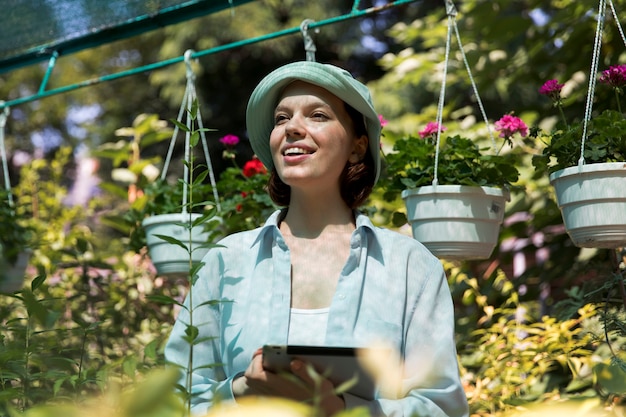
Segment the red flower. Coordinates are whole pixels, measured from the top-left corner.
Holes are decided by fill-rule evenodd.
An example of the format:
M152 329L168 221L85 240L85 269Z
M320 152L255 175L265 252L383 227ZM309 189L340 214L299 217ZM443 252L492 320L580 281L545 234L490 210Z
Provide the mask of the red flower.
M245 163L243 169L243 175L246 177L251 177L258 174L265 174L267 171L265 167L261 161L257 158L253 158Z

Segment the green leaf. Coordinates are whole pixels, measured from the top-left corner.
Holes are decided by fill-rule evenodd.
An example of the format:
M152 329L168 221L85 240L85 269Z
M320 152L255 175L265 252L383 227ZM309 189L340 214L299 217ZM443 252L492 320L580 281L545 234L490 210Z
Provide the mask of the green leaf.
M597 363L593 368L594 381L604 390L613 394L626 394L626 372L618 366L614 364Z
M184 305L183 304L171 297L164 295L150 295L146 298L150 301L162 304L164 304L168 305L173 304L178 305L182 307Z
M190 130L187 126L187 125L182 123L175 119L170 119L170 121L174 124L181 130L184 132L190 132Z
M197 98L193 98L195 99L192 102L191 107L188 112L189 116L192 120L196 120L198 112L198 109L199 107Z
M177 239L170 236L157 234L155 236L171 244L179 246L185 250L185 251L189 252L189 250L185 244L181 241Z
M188 343L193 344L193 343L197 338L199 334L199 330L198 330L197 326L187 325L185 329L186 338L185 336L184 338Z
M194 147L197 146L198 143L200 138L200 135L198 131L193 131L190 136L190 146Z

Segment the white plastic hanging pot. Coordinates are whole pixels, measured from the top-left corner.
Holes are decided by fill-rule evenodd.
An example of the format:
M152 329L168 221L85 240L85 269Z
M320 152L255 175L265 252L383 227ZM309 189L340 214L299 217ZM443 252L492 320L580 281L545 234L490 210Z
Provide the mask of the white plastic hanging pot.
M200 247L209 241L209 234L202 225L193 226L190 241L189 230L185 225L201 216L197 213L177 213L170 214L154 215L143 220L142 225L146 234L146 240L151 260L159 275L171 277L187 276L190 270L189 253L179 245L171 243L157 236L162 235L177 239L185 245L192 248L192 263L196 264L200 262L209 249L205 247Z
M20 290L24 286L25 274L32 252L30 250L26 250L19 253L15 264L9 264L6 260L0 259L0 284L0 292L11 293Z
M600 163L569 167L551 174L550 181L555 190L558 204L561 210L564 223L567 232L576 246L592 248L614 248L626 246L626 162L613 162L611 163Z
M505 204L509 199L508 191L499 188L455 185L437 185L404 190L401 195L405 202L408 220L412 227L413 237L427 247L435 256L446 259L484 259L489 258L498 241L500 227L504 218Z

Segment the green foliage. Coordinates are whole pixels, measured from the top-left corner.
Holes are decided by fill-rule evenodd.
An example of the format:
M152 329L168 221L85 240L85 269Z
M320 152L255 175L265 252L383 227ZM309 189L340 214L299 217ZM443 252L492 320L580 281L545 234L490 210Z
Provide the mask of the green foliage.
M24 167L16 194L25 203L24 208L35 221L32 226L43 236L42 243L34 249L31 262L37 277L27 276L30 287L11 295L0 295L0 415L10 408L27 409L40 404L70 401L80 404L89 396L115 386L125 387L155 365L163 363L161 346L169 331L173 307L150 302L147 296L156 290L172 298L180 298L185 288L177 283L158 280L150 273L150 266L137 255L125 252L116 240L104 239L104 230L98 230L92 210L107 203L96 198L88 208L65 206L63 199L67 192L59 178L66 168L70 150L58 151L53 160L36 160Z
M591 398L599 396L610 402L625 398L626 390L620 391L616 398L616 377L622 376L619 366L607 369L611 362L606 347L602 342L602 326L598 325L600 308L593 304L583 304L576 312L575 317L564 319L539 314L537 302L521 302L519 292L500 270L491 284L491 290L506 298L504 302L494 303L485 286L475 278L468 276L458 268L452 267L449 274L453 285L462 295L461 315L468 316L477 326L466 334L460 327L457 344L471 412L480 415L490 415L495 412L510 411L521 405L546 401L556 398ZM606 381L598 378L599 373L605 376Z
M269 177L268 173L258 173L246 176L242 170L236 166L225 169L221 174L217 184L221 207L224 234L228 234L240 231L249 230L259 227L276 208L268 194L266 189Z
M584 158L586 163L621 162L626 161L626 118L619 112L612 110L606 110L589 121L587 129L587 137L585 141ZM553 172L577 165L581 155L581 147L583 135L583 123L577 123L558 129L550 134L544 133L537 130L533 133L535 137L547 142L542 154L533 158L533 164L539 173Z
M484 150L471 140L457 135L447 138L439 150L439 157L437 171L439 185L454 184L476 186L509 187L518 179L519 173L516 167L519 157L511 152L497 155L483 154ZM403 189L431 185L434 179L435 165L435 145L426 140L409 136L395 140L393 151L385 156L385 176L381 183L390 199L395 198Z
M156 165L161 161L160 157L142 158L151 146L171 137L173 131L164 120L160 120L156 114L140 114L135 118L131 127L126 127L116 130L117 136L133 138L129 141L121 140L114 144L106 143L93 152L94 156L111 160L114 167L112 178L118 182L104 183L103 188L115 195L127 198L129 206L120 208L117 212L106 216L104 220L107 225L128 236L128 247L139 253L147 244L142 222L146 217L159 214L181 213L183 209L183 193L193 186L194 201L184 209L190 212L199 213L206 212L208 217L213 216L206 210L214 207L212 187L204 182L208 173L207 166L195 164L195 156L191 153L189 161L183 161L189 168L193 184L186 184L182 179L175 182L159 177L160 170ZM191 139L194 148L199 138L199 130L195 129ZM183 133L188 130L187 126L177 121L172 121ZM197 112L197 103L194 111Z

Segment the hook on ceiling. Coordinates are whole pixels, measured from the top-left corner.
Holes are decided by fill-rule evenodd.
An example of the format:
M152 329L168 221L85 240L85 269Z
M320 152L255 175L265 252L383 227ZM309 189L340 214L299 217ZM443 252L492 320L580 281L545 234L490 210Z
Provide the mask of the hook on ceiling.
M315 23L315 21L311 19L306 19L301 22L300 29L303 37L304 43L304 47L306 55L306 61L315 61L316 46L313 39L309 33L309 26L313 23ZM319 29L315 28L314 31L315 33L319 33Z

